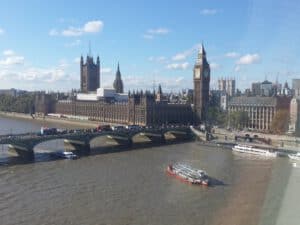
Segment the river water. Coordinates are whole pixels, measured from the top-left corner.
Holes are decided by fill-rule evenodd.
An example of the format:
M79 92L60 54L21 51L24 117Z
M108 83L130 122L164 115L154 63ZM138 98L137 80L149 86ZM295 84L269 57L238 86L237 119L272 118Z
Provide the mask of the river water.
M11 157L6 150L6 146L1 146L0 163L0 225L7 225L76 224L80 225L113 224L119 225L132 224L154 224L163 225L170 224L174 225L193 224L215 225L220 224L280 224L284 225L299 224L299 202L300 172L299 165L293 163L286 158L279 158L272 160L234 155L231 151L205 146L195 142L104 154L97 154L75 160L47 160L47 152L63 148L63 143L53 141L38 145L34 150L38 156L35 163L15 163L7 158ZM214 178L214 185L210 188L189 185L166 175L165 170L168 164L181 161L206 170L209 175ZM4 118L0 118L0 133L39 131L42 122L36 122ZM64 127L58 124L49 124L47 126ZM98 145L97 141L92 145Z

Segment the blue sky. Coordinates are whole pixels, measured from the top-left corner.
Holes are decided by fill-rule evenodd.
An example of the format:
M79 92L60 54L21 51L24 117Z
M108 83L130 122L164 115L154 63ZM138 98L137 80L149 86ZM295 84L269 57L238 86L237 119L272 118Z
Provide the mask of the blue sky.
M207 52L207 56L212 68L211 77L211 87L215 88L216 80L221 77L236 77L238 87L242 89L250 87L251 82L262 81L266 78L274 82L277 76L280 82L290 82L292 78L300 78L300 61L298 55L300 51L299 39L300 3L296 0L264 0L224 1L218 0L154 1L63 1L54 0L50 1L33 0L23 1L11 0L1 4L0 12L0 88L14 88L30 90L68 90L79 87L79 56L88 54L88 46L90 40L93 56L99 55L101 60L101 86L111 86L115 75L117 65L120 61L120 67L126 90L131 89L151 88L161 82L163 90L174 91L184 88L192 88L192 70L197 54L197 48L203 42Z

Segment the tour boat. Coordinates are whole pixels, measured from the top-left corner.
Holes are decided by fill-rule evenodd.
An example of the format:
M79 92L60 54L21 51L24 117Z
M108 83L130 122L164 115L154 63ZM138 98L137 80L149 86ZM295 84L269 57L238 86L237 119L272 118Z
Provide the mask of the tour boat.
M78 156L72 152L64 151L59 151L61 152L56 152L55 155L61 158L69 159L73 159L73 160L78 158Z
M167 173L181 180L192 184L203 185L208 186L209 184L209 178L205 171L197 169L193 169L193 168L189 166L184 164L176 163L177 164L172 164L167 167Z
M235 145L232 149L233 151L241 153L245 153L249 154L260 155L268 157L277 157L278 155L278 153L269 149L267 149L256 147L245 145Z
M300 160L300 152L299 152L295 154L288 154L288 157L291 159L296 160Z

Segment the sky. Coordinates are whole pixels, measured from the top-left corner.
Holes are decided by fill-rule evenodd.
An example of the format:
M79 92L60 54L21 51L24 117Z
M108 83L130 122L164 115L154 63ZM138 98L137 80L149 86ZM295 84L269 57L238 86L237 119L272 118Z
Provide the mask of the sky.
M80 87L80 77L79 58L88 54L91 44L91 53L95 58L99 55L101 63L101 87L111 87L114 80L118 62L119 62L125 90L152 89L161 83L163 91L176 91L187 88L193 88L193 68L199 47L203 42L211 69L211 89L216 88L218 78L235 78L239 89L250 88L252 82L262 81L266 79L275 82L277 78L281 83L288 81L291 85L291 79L300 77L300 61L298 55L300 51L299 37L300 5L299 0L245 0L241 1L209 0L190 0L114 1L88 0L90 1L32 0L23 1L12 0L1 3L0 11L0 89L14 88L25 90L66 91Z

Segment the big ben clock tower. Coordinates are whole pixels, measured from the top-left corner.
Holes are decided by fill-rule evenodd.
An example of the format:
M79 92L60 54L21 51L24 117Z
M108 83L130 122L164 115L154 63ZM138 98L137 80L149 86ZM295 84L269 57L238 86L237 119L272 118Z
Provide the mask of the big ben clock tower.
M210 67L207 61L206 57L206 53L203 44L202 44L201 48L200 48L198 53L198 57L194 66L194 94L193 98L195 117L195 123L197 124L201 122L205 121L208 107L209 99L209 95L210 73Z

